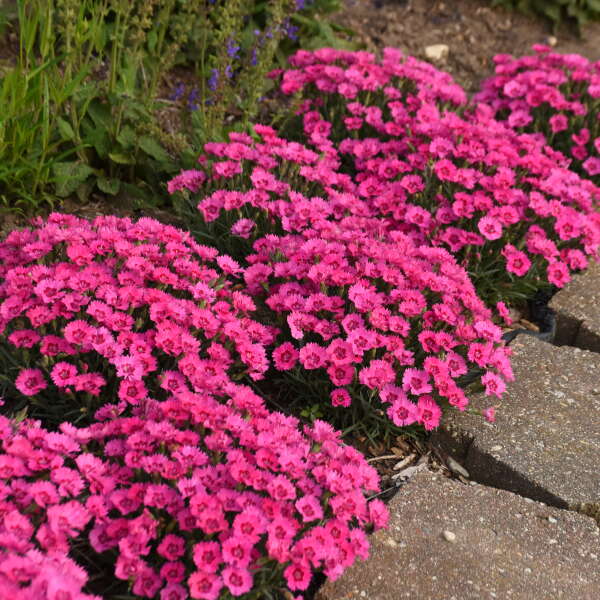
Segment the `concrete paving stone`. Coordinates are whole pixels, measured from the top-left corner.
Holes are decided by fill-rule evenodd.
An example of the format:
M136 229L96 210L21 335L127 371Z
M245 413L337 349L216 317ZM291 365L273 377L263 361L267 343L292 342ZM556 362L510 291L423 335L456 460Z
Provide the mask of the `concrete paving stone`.
M554 343L558 345L567 345L574 346L600 353L600 263L594 263L584 272L578 275L553 297L549 305L557 313L557 330Z
M444 425L434 434L433 441L466 468L471 478L481 483L510 491L557 507L577 510L600 520L600 354L571 347L558 347L521 334L512 344L513 351L512 362L516 381L509 383L501 401L492 396L477 395L470 400L473 407L482 409L497 402L496 421L488 424L479 416L449 410Z
M598 600L600 592L600 542L598 526L589 517L532 501L506 491L479 485L466 485L426 470L414 476L390 502L391 519L389 529L380 531L372 537L371 555L367 561L357 563L335 582L328 581L318 592L315 600L396 600L406 598L417 600Z

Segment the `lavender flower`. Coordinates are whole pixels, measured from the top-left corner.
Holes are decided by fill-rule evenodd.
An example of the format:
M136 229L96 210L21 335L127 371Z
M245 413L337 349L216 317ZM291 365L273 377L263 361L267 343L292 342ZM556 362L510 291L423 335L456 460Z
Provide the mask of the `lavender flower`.
M194 87L189 94L187 102L189 110L193 111L198 109L198 105L196 102L198 98L199 94L198 89L197 87Z
M236 43L234 39L233 38L229 38L226 45L227 52L228 56L234 59L238 58L239 57L240 45Z
M212 69L211 71L211 75L208 81L208 86L210 90L215 91L218 86L219 80L219 73L218 69Z
M185 87L184 83L180 82L176 85L176 86L171 96L170 95L170 100L175 101L179 100L183 95L185 91Z

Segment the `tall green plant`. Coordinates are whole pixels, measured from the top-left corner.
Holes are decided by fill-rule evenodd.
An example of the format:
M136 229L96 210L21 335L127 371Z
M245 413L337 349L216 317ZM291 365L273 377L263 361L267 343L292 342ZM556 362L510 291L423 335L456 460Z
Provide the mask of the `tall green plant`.
M282 59L297 31L314 35L325 26L313 15L322 6L329 10L340 0L321 0L307 4L310 8L299 12L297 0L272 0L248 2L241 0L17 0L17 22L20 50L15 65L0 74L0 99L4 103L0 123L0 198L7 208L31 213L40 204L76 194L83 200L95 191L143 203L168 201L163 184L182 164L191 166L204 142L224 138L231 129L246 129L261 107L261 99L271 82L264 76ZM170 100L169 75L173 67L187 62L194 69L199 83L195 111L188 110ZM175 127L165 127L164 116L174 113Z
M155 115L160 103L156 100L163 76L173 65L200 15L198 3L182 0L18 0L19 53L16 65L4 73L0 81L0 98L3 102L3 113L0 120L0 195L6 207L26 210L54 196L64 197L76 192L81 196L87 195L96 185L103 193L117 194L123 184L139 194L138 180L147 180L148 198L158 186L158 181L175 169L170 157L155 133L159 128Z

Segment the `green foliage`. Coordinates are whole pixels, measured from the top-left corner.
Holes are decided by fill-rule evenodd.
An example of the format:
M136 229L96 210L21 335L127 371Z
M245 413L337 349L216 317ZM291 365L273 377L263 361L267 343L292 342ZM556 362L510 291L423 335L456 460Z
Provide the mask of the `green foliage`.
M5 208L29 212L43 202L76 194L83 200L95 190L114 195L126 189L121 182L132 184L144 181L145 185L132 186L150 199L159 187L159 182L175 170L175 163L156 134L158 128L155 114L161 106L156 96L164 73L173 65L180 47L187 41L194 19L200 16L195 4L176 0L17 0L19 52L14 65L3 73L0 82L0 98L3 108L0 124L0 195Z
M543 16L552 21L555 29L562 23L570 21L575 22L578 27L580 27L591 21L595 21L600 19L600 0L492 0L492 6L503 6L512 9L531 14L537 14Z
M196 32L187 50L189 60L195 62L199 85L199 90L196 114L189 118L188 122L193 133L194 147L199 148L206 142L226 139L226 134L232 130L250 131L250 124L261 109L264 96L272 87L272 82L265 76L276 66L285 67L287 56L299 48L312 48L324 46L350 46L336 34L346 30L321 18L325 15L341 9L341 0L315 0L300 11L296 10L296 0L257 0L251 3L244 0L217 0L206 7L204 23L210 23Z
M0 11L0 33L15 30L19 40L19 53L0 70L0 207L13 212L32 213L43 204L52 206L65 197L76 196L83 202L93 194L114 196L134 206L169 203L164 184L181 166L191 167L204 142L223 139L230 130L245 130L262 107L261 100L271 82L264 76L305 40L334 44L334 29L318 15L339 8L339 0L317 0L296 13L296 0L130 0L17 0L14 14L9 10ZM198 82L198 95L193 107L171 100L172 70L181 67ZM210 83L215 72L219 83Z

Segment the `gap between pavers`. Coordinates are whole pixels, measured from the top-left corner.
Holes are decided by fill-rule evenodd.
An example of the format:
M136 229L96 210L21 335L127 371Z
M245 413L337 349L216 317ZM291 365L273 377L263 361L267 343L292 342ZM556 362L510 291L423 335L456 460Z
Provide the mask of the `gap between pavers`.
M317 593L316 600L395 600L405 598L417 600L477 600L497 598L503 600L598 600L600 589L600 536L596 523L587 516L541 504L509 492L480 485L465 485L440 474L426 471L418 474L400 489L389 505L391 516L390 526L371 537L371 553L368 561L355 563L337 582L328 581Z
M574 346L600 353L600 263L594 263L584 272L574 276L572 281L570 282L551 299L549 306L556 312L557 322L557 329L554 344L561 346L565 345Z
M516 380L508 385L496 414L496 423L487 423L479 416L456 412L448 413L445 423L433 436L433 443L452 456L467 469L471 478L483 484L507 490L557 507L578 511L593 517L600 523L600 354L571 347L558 347L529 336L518 336L512 345L513 351L512 362ZM472 407L483 408L494 402L492 398L481 394L471 400Z

